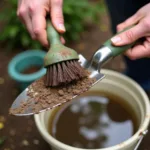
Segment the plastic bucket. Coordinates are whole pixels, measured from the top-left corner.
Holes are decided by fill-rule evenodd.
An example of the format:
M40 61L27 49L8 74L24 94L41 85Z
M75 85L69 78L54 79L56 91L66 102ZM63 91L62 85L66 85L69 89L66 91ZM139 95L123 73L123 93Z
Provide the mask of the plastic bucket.
M10 62L8 66L8 72L11 78L19 83L20 88L23 90L28 86L34 81L38 79L43 76L46 72L46 70L47 69L43 68L43 63L44 65L43 59L46 53L46 52L39 50L29 50L22 52L15 56ZM30 67L31 66L38 66L42 68L36 72L29 74L22 74L21 72Z
M119 96L123 98L131 107L135 113L138 120L139 126L139 128L137 132L130 138L122 143L119 144L112 147L101 149L94 149L97 150L134 150L140 138L142 133L147 130L149 124L150 118L150 106L149 99L146 94L145 92L138 84L128 77L119 73L113 71L107 70L101 70L102 73L106 75L106 76L102 81L98 83L93 87L89 90L93 90L107 91ZM62 143L51 136L48 132L48 121L51 116L53 110L46 112L34 116L35 118L35 122L39 131L42 136L51 146L53 150L88 150L86 149L72 147ZM119 136L117 132L115 136ZM67 133L67 128L66 131Z

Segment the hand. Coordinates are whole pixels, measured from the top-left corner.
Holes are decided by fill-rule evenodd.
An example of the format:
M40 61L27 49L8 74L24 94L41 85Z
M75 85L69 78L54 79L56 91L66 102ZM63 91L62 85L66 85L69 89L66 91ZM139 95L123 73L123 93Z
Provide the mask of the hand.
M135 45L133 48L132 48L127 51L126 54L132 60L141 58L146 57L150 57L150 3L143 7L135 14L124 22L120 24L117 26L117 30L120 31L132 25L136 25L134 27L116 36L111 39L112 43L116 46L120 46L124 45L129 44L139 39L144 37L146 39L140 44Z
M65 32L64 22L62 9L63 1L64 0L18 0L18 7L17 14L20 19L25 25L32 38L36 40L39 40L43 46L48 46L48 43L46 29L46 18L47 13L50 13L52 23L58 32L63 33Z

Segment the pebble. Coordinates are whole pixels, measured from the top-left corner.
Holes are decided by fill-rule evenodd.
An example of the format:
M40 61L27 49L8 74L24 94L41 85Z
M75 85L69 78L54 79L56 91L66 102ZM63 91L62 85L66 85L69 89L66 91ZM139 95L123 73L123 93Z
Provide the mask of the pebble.
M63 88L63 91L66 92L68 90L65 88Z
M64 91L63 90L59 90L58 93L61 97L62 96L64 95Z
M62 86L59 88L45 88L44 85L43 78L40 79L33 83L33 85L29 87L29 91L27 92L30 97L29 101L27 103L27 107L31 107L35 113L37 113L43 108L47 109L48 107L53 108L53 106L55 106L59 104L61 104L72 99L73 96L78 95L84 92L85 91L87 91L93 82L93 79L88 78L84 78L84 79L78 81L66 86ZM24 105L20 105L23 106L17 109L19 110L10 110L10 113L13 114L17 113L18 112L23 112L27 109L26 108ZM33 98L38 100L38 102L36 105L32 105L32 100ZM32 120L31 120L27 122L29 126L32 126L33 124ZM41 91L43 91L39 94L35 96L34 95L33 93L35 92L39 93L39 89ZM87 71L87 75L89 74Z
M23 140L22 143L23 146L29 146L29 142L27 140Z
M73 91L70 89L68 89L68 93L71 93Z
M40 141L39 143L39 140L35 139L33 140L33 144L38 145L39 145Z
M16 131L13 129L11 129L9 133L10 133L11 136L15 136L16 135Z
M80 93L80 90L73 90L73 92L75 95Z

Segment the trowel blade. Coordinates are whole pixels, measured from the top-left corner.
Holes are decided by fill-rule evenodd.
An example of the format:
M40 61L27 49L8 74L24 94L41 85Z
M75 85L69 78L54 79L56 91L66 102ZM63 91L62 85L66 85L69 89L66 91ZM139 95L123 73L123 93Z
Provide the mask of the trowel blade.
M91 72L90 77L91 78L96 78L95 84L94 82L92 85L92 86L96 84L98 82L105 77L104 75L93 69L90 68L92 67L88 67L89 65L88 61L81 55L79 55L79 61L83 67ZM11 107L11 109L19 108L22 102L26 102L26 101L31 98L27 95L27 93L29 89L30 88L27 88L16 98ZM16 116L22 116L33 115L36 113L32 111L33 106L31 105L22 113L13 114ZM60 105L60 103L57 104L51 108L52 107L44 109L43 109L38 112L39 113L43 112L58 106ZM73 98L72 96L72 99L76 97L75 95ZM33 104L34 105L35 105L34 101ZM62 104L64 103L61 103L61 105Z

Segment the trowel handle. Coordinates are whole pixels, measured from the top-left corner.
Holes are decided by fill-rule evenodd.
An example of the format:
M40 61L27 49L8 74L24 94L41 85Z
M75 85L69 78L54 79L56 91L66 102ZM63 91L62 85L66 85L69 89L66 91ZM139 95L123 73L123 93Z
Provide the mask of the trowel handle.
M57 32L49 20L47 22L47 32L48 40L51 45L56 44L61 44L59 33Z
M112 54L114 57L119 55L120 54L124 53L124 52L130 48L135 45L136 42L126 45L122 46L114 46L111 41L110 39L108 40L104 43L104 46L108 47L112 52ZM118 34L132 28L134 26L130 26L132 27L127 28L124 30L118 33Z

